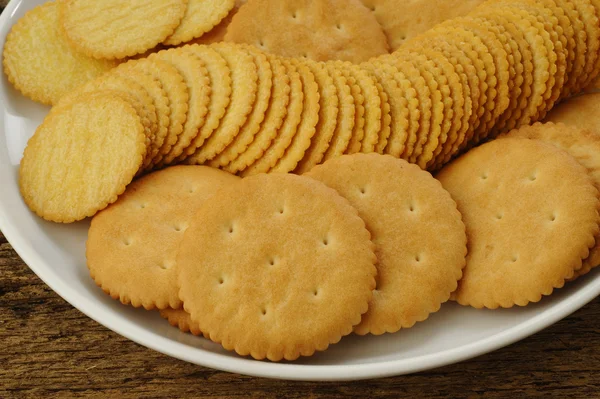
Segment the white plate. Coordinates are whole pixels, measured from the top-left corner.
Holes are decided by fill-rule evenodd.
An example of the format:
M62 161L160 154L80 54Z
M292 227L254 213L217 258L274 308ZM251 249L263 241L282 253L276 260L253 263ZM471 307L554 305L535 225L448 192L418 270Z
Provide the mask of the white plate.
M144 346L186 361L213 368L256 376L303 380L347 380L397 375L415 372L458 362L500 348L530 335L558 321L586 304L600 293L600 274L596 271L541 301L525 308L491 311L463 308L453 303L443 304L441 311L410 329L377 337L347 337L324 353L292 363L274 363L239 357L204 339L181 333L160 318L158 314L121 305L104 294L95 285L89 276L85 263L84 248L88 222L65 226L44 222L29 211L21 199L17 185L18 165L25 144L49 109L29 101L16 92L1 72L0 91L0 228L17 252L35 273L68 302L93 319L114 331ZM11 26L29 9L44 2L41 0L13 0L0 17L0 49Z

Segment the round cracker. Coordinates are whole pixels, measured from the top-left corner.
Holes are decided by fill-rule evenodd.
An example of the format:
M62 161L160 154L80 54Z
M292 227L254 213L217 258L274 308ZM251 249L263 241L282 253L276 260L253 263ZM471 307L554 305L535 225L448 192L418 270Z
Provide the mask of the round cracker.
M246 122L238 134L234 139L221 153L211 160L209 164L214 167L223 167L238 157L238 155L245 151L261 128L266 112L271 100L273 81L273 72L269 61L266 55L252 46L245 47L253 58L257 68L258 79L256 101L254 106Z
M121 0L62 0L59 4L61 24L71 45L80 52L95 58L120 59L143 53L159 44L172 34L180 23L186 11L188 0L130 0L125 2Z
M377 143L375 146L374 150L376 153L383 154L388 142L391 132L391 111L390 102L388 98L388 95L379 81L378 82L374 76L372 76L378 91L381 101L381 113L382 111L381 128Z
M364 116L365 112L364 101L364 97L360 87L357 83L355 78L346 70L340 69L341 74L345 77L351 93L354 98L355 114L355 121L348 145L344 153L347 154L353 154L359 152L361 149L361 143L364 137L364 130L365 120ZM334 68L338 68L336 65Z
M61 97L79 86L97 77L116 66L116 62L90 58L73 50L68 44L63 32L58 27L58 7L57 2L48 2L27 12L12 28L6 38L3 53L3 68L9 81L25 96L35 101L49 105L57 104Z
M292 360L321 351L350 333L368 307L375 286L376 258L364 223L352 206L332 189L315 180L297 175L272 173L254 176L221 190L198 211L196 221L188 229L181 245L177 260L181 298L193 321L214 341L243 356L249 355L257 359Z
M384 149L383 153L395 156L400 157L404 150L409 136L411 136L419 129L421 114L417 97L417 92L405 75L394 66L376 61L364 63L359 66L371 73L382 87L386 93L390 105L391 127L391 131Z
M571 1L579 15L586 33L586 52L585 50L586 62L585 71L581 76L581 82L570 94L576 94L586 87L598 76L598 72L600 68L600 63L597 62L598 60L600 45L600 26L598 10L590 0L571 0Z
M210 31L222 21L229 13L234 8L235 0L189 0L187 6L186 11L181 22L174 32L163 43L167 45L177 45L201 36L205 33Z
M358 66L347 62L339 62L337 65L344 70L355 79L356 83L360 89L364 100L363 104L364 108L364 133L362 141L360 143L360 153L370 153L375 151L375 147L380 139L380 133L382 130L382 100L381 95L376 85L375 80L369 73ZM387 104L387 114L389 119L389 104ZM389 134L389 126L386 133Z
M598 210L599 206L598 193L586 169L568 154L552 145L541 141L518 138L505 138L487 143L470 151L443 169L437 177L455 200L466 226L469 248L464 274L455 295L459 304L482 308L512 307L540 301L543 295L550 295L555 288L560 288L581 266L598 232Z
M223 151L235 138L248 119L255 103L258 89L258 75L257 66L253 58L248 51L240 46L223 43L210 46L225 59L231 72L231 99L218 126L200 147L185 161L189 163L202 164L211 160Z
M565 125L561 123L557 124L550 122L542 124L538 122L533 125L519 128L508 133L505 137L521 137L530 139L541 140L551 144L563 150L572 156L588 170L597 189L600 189L600 135L587 130L580 129L576 127ZM584 259L581 269L575 271L574 278L581 276L588 273L593 268L600 265L600 241L596 236L596 244L591 249L588 257Z
M194 217L199 208L221 188L237 183L240 179L225 172L202 166L184 166L180 165L149 174L133 182L115 203L96 215L92 220L86 245L86 258L91 277L107 294L125 304L148 309L180 308L183 304L179 298L175 262L179 246L188 227L194 221Z
M160 161L156 166L161 167L172 163L183 154L187 154L188 147L198 145L198 141L206 139L206 133L204 129L210 112L224 112L222 105L215 97L211 84L219 84L226 87L227 73L218 67L213 67L213 63L207 63L198 56L183 49L163 50L150 56L150 60L160 60L168 63L179 71L188 89L189 96L188 103L188 110L182 133L177 136L177 140L167 153L162 156Z
M156 110L151 97L146 89L139 83L130 78L116 74L109 73L87 83L62 97L57 106L61 107L79 100L86 93L91 93L99 91L112 90L120 92L127 97L127 101L133 106L140 117L143 125L146 138L146 145L149 150L152 147L158 127ZM143 165L143 169L150 165L152 159L150 151L146 151Z
M25 148L19 171L19 183L22 196L29 208L46 220L62 223L69 223L89 217L116 200L132 180L140 168L146 153L144 128L136 111L127 101L112 93L96 94L86 98L84 93L74 101L54 109L37 129Z
M437 180L417 166L397 158L375 154L356 154L335 159L318 166L306 175L322 182L334 189L349 201L356 208L371 234L378 260L377 286L367 312L354 330L361 335L371 333L377 335L411 327L417 322L427 319L430 313L438 311L442 303L448 300L462 274L467 250L465 228L455 203ZM444 240L431 240L434 235L444 236Z
M336 88L338 99L339 108L337 118L337 123L329 146L322 159L324 161L342 155L347 149L353 130L356 119L355 117L356 109L350 87L346 79L338 68L334 67L335 66L329 61L326 66Z
M112 73L124 76L139 83L145 88L152 99L156 111L157 121L157 129L153 141L148 149L149 153L146 157L156 157L161 149L167 135L170 122L169 116L170 112L168 97L159 80L153 76L143 71L133 69L127 66L128 62L116 68ZM150 167L152 166L150 160Z
M413 0L399 4L397 0L361 0L364 5L371 10L383 28L390 44L392 51L399 49L405 41L430 29L443 21L465 15L486 0L439 0L435 1L427 0Z
M324 0L316 2L309 0L297 0L290 2L275 0L255 0L248 3L237 12L228 28L225 41L253 44L266 51L286 57L303 57L319 61L323 61L340 59L357 63L388 52L387 40L375 17L357 0Z
M277 162L284 154L286 150L291 144L300 124L304 105L304 97L302 81L296 67L288 60L282 58L282 62L286 69L290 80L290 99L287 108L287 112L282 124L276 131L275 136L270 140L269 145L262 153L255 157L255 161L242 170L240 174L244 177L261 173L267 173ZM248 150L255 151L254 146Z
M277 162L268 172L288 173L294 170L310 146L312 139L316 133L316 128L319 120L320 104L320 99L319 88L314 76L310 69L304 64L296 60L290 61L295 65L300 76L304 93L303 102L303 109L301 119L295 134L290 145L286 150L283 156L279 158Z
M142 59L138 60L132 60L119 66L119 70L125 70L138 71L149 74L159 81L168 99L169 111L169 123L166 136L156 155L151 161L151 166L158 164L162 159L164 155L168 154L182 132L188 114L189 92L182 76L177 69L167 62L156 59Z
M291 90L290 79L286 68L281 61L271 54L268 58L271 64L273 75L273 91L270 103L266 113L264 122L259 131L244 152L222 169L233 173L237 173L253 163L268 149L278 133L288 113L288 106L290 103L290 94ZM299 76L295 75L297 79L296 83L299 82Z
M319 113L319 120L316 128L316 132L311 141L310 146L294 172L301 174L308 171L321 162L327 150L334 135L337 124L337 119L339 111L339 100L337 90L332 77L323 63L308 60L302 62L310 69L313 74L319 90L319 100L320 104Z

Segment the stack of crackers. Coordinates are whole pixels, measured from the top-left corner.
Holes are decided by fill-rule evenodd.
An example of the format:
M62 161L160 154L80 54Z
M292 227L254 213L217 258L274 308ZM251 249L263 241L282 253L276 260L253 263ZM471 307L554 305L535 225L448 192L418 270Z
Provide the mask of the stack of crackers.
M301 1L250 0L246 3L139 0L121 8L101 30L106 13L95 13L102 4L89 0L60 0L30 11L12 30L4 50L4 69L19 91L54 106L27 145L20 169L20 187L26 205L46 220L67 223L93 216L87 247L88 266L93 279L106 293L126 304L158 310L172 325L222 344L226 348L258 359L291 360L325 349L348 334L383 334L408 328L437 311L450 297L463 305L492 309L533 303L598 265L599 199L597 112L595 94L574 97L593 84L600 72L600 9L592 0L494 0L465 2L444 15L420 18L414 28L402 27L392 0L368 1ZM53 84L35 86L48 74L16 50L22 45L58 53L53 66L77 70L64 91ZM136 28L138 20L151 14L160 18L156 29Z

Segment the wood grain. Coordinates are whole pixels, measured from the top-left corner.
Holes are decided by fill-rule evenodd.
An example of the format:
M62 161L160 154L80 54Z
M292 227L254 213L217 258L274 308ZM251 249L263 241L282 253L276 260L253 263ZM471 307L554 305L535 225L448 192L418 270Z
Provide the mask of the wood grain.
M107 397L132 398L154 398L199 397L212 398L257 397L263 398L420 397L438 398L577 397L600 397L600 298L594 301L570 317L530 338L509 347L467 362L409 376L345 383L311 383L278 381L236 375L187 364L142 347L110 331L83 315L59 297L31 272L0 233L0 398Z

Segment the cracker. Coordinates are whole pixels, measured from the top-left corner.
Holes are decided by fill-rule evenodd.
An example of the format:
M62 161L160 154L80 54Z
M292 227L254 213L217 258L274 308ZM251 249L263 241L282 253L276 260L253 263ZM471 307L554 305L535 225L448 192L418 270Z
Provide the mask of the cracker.
M247 150L259 155L252 156L256 160L247 166L241 173L242 176L246 176L268 172L284 154L286 150L291 144L300 124L304 105L304 101L303 84L297 69L289 60L283 59L281 60L287 71L286 73L290 80L290 90L289 101L286 114L282 124L276 131L274 136L269 141L269 146L262 153L256 152L253 145Z
M198 150L215 131L219 126L231 101L232 89L232 80L231 71L226 61L221 54L207 46L191 45L189 46L184 46L181 51L188 53L200 59L206 67L209 78L212 83L210 87L210 100L205 121L193 138L190 143L176 159L175 162L180 162L184 161Z
M316 132L311 141L310 146L294 172L301 174L308 171L321 162L327 150L334 135L337 124L337 119L339 111L339 100L337 90L332 77L328 71L324 64L309 60L302 61L310 69L313 74L319 90L319 119L316 128Z
M563 123L570 126L573 126L600 134L600 93L590 93L584 95L572 98L565 102L560 104L551 111L544 120L556 123Z
M182 303L178 296L177 274L175 266L176 256L184 235L199 208L220 189L236 183L241 179L225 172L202 166L184 166L180 165L147 175L133 182L115 203L96 215L92 220L86 245L87 265L93 280L109 295L125 304L148 309L182 308Z
M382 98L374 79L369 73L358 66L347 62L340 62L335 65L337 65L355 79L356 83L360 89L364 100L363 104L364 110L364 136L360 143L360 153L370 153L375 151L375 147L380 139L380 133L382 130ZM389 119L389 104L387 104L387 114ZM389 124L385 134L389 134Z
M58 8L56 2L48 2L27 12L24 17L18 20L7 36L3 52L3 68L10 82L25 96L35 101L49 105L56 104L62 96L77 87L91 80L116 66L116 62L105 60L95 60L75 51L69 46L63 33L58 26Z
M467 250L465 228L455 203L439 182L427 172L401 159L375 154L358 154L337 158L315 168L306 175L322 182L334 189L349 201L356 208L371 234L378 260L377 286L367 312L354 330L361 335L369 333L377 335L411 327L417 322L427 319L430 313L438 311L441 304L448 300L462 274ZM444 236L444 240L431 240L434 235Z
M290 145L286 150L283 156L279 158L276 164L271 168L269 172L275 172L288 173L293 171L297 166L311 144L312 139L316 133L316 128L319 120L320 100L319 87L310 69L304 64L296 60L292 60L296 67L301 79L304 94L303 101L303 109L300 123Z
M457 137L451 149L435 166L447 163L466 143L472 136L474 132L474 126L478 118L479 106L481 101L480 80L471 58L467 55L469 51L472 52L472 57L476 57L476 55L468 44L456 41L456 36L452 30L440 26L436 32L430 31L428 35L424 35L415 39L429 47L442 52L448 61L452 63L459 78L463 94L464 104L464 108L463 117L461 121L461 127L457 132Z
M161 60L176 68L183 78L189 93L187 116L181 134L177 136L177 140L167 153L162 156L156 166L161 167L171 163L187 151L188 147L197 145L209 135L204 127L208 124L208 118L214 113L224 112L223 104L214 92L213 86L226 87L228 72L219 64L206 62L198 56L183 49L162 50L150 56L150 60Z
M85 93L75 101L56 108L47 116L25 148L19 171L19 183L22 196L29 208L44 219L61 223L69 223L89 217L116 200L136 174L141 166L146 153L144 128L136 111L127 101L111 93L104 95L96 94L87 99Z
M164 142L167 135L170 122L169 115L170 115L169 100L166 93L158 79L150 74L131 67L131 64L126 63L116 68L112 73L124 76L141 84L148 92L151 97L156 111L157 121L157 129L153 140L148 150L148 156L153 158L157 156Z
M253 58L257 68L257 73L258 79L256 101L248 118L238 134L234 139L221 153L211 160L209 164L214 167L222 167L228 164L246 150L260 129L264 120L267 109L270 103L273 83L273 74L271 64L265 54L251 46L244 47Z
M338 100L338 111L336 127L329 146L322 159L324 161L344 154L348 146L353 130L356 119L355 117L356 109L350 87L346 79L338 68L334 67L333 63L326 63L326 67L333 80L337 92Z
M287 70L280 60L270 54L269 59L271 64L273 75L273 86L271 100L262 125L259 131L244 152L230 163L222 168L231 173L240 172L253 163L267 150L278 133L288 113L288 106L290 103L290 94L291 88ZM299 78L296 74L294 82L300 84Z
M231 100L218 126L207 139L185 162L201 164L211 160L225 149L235 138L248 119L255 103L258 89L258 75L257 66L249 52L242 47L224 43L210 46L224 58L231 72Z
M443 21L465 15L485 0L415 0L400 3L396 0L361 0L364 5L371 10L383 28L385 32L392 51L398 50L405 41L426 31Z
M355 114L355 121L352 133L347 147L344 153L349 154L358 153L361 149L361 143L364 137L364 130L365 120L364 116L365 112L364 102L364 98L360 87L357 83L355 78L347 71L343 69L340 69L341 74L345 77L350 88L351 93L354 98Z
M385 35L374 16L357 0L324 0L316 2L309 0L297 0L290 2L275 0L253 0L240 9L229 26L225 37L225 41L253 44L266 51L286 57L303 57L319 61L323 61L340 59L357 63L388 52L388 45Z
M187 6L186 11L181 22L174 32L163 43L167 45L177 45L201 36L205 33L210 31L222 21L229 13L234 8L235 0L189 0Z
M138 71L149 74L159 81L168 99L169 111L169 123L166 136L155 157L151 160L150 164L155 165L159 163L164 155L168 154L180 135L183 131L183 127L186 121L188 112L189 92L182 76L177 69L167 62L156 59L141 59L139 60L133 60L119 66L119 70L125 70ZM159 120L161 115L159 111Z
M558 8L564 12L569 24L572 28L574 37L574 59L573 68L569 75L569 80L565 86L564 93L562 97L566 98L579 91L584 83L585 75L585 70L587 66L587 35L584 23L574 2L567 0L552 0L557 4ZM580 1L579 4L584 4L586 1Z
M89 82L62 97L57 106L61 107L79 100L82 94L108 90L112 90L120 92L127 97L127 101L133 106L140 117L143 125L146 138L146 144L147 148L151 148L158 128L156 111L151 97L141 84L129 78L115 74L105 74L96 79ZM150 151L146 151L143 166L143 170L149 165L152 159Z
M391 133L391 109L389 100L388 95L379 81L373 76L381 101L381 110L382 114L381 127L377 143L374 149L375 153L383 154L388 142L389 137Z
M566 40L557 20L549 9L537 3L533 0L490 0L485 4L492 9L500 7L504 10L511 10L515 13L519 13L522 18L526 18L539 32L539 36L543 38L550 67L547 89L544 95L544 105L535 116L534 120L543 119L547 111L552 108L561 95L564 85L566 69L566 54L565 52Z
M395 67L385 63L379 62L370 62L359 65L364 69L371 73L386 93L390 106L391 130L385 147L382 152L399 158L405 149L409 137L415 135L419 128L422 116L419 107L419 101L417 98L417 92L405 75Z
M582 266L582 258L586 258L598 232L598 210L599 206L598 193L586 169L564 151L542 141L517 138L506 138L487 143L470 151L443 169L437 177L456 202L466 227L469 249L464 275L454 296L460 304L481 308L511 307L540 301L543 295L550 295L555 288L559 288Z
M570 94L576 94L586 87L596 78L600 64L597 62L600 48L600 27L598 10L590 0L571 0L581 20L586 36L586 47L585 51L586 61L584 72L580 77L580 84L575 86ZM566 9L567 6L562 7Z
M243 356L249 355L257 359L292 360L321 351L351 332L367 309L375 288L376 262L370 235L355 209L332 189L310 178L289 174L274 173L249 177L232 186L224 188L202 207L187 231L177 257L180 296L193 322L215 342Z
M236 0L233 9L229 13L221 22L208 32L205 33L201 36L195 39L191 40L189 44L203 44L207 45L224 41L225 36L227 32L227 29L232 20L234 16L242 5L246 3L246 0Z
M520 137L537 140L541 140L551 144L563 150L573 157L587 169L597 189L600 189L600 135L587 130L565 125L561 123L555 124L551 122L542 124L539 122L531 126L525 126L510 132L504 137ZM596 244L591 249L588 257L584 259L581 269L576 271L574 277L576 277L586 274L593 268L600 265L600 241L596 236Z
M196 336L202 336L203 334L198 328L197 324L192 321L190 315L182 309L171 309L167 308L167 309L160 310L160 316L167 320L171 326L179 328L179 330L186 333L190 333Z
M172 34L180 23L186 11L188 0L130 0L126 2L119 0L61 0L59 4L60 10L60 21L69 42L76 49L89 57L111 59L120 59L143 53L159 44Z

